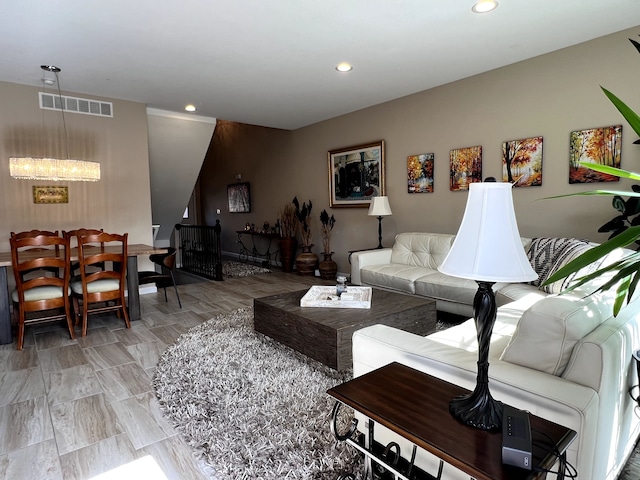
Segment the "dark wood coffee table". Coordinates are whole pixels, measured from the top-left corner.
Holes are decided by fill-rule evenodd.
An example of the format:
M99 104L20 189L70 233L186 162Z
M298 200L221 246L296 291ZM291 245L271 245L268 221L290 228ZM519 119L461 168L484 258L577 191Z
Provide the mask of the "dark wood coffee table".
M367 462L383 463L380 453L384 446L375 445L375 423L381 424L423 449L479 480L536 480L546 478L546 473L536 472L502 464L502 432L487 432L459 423L449 412L448 406L451 399L469 391L399 363L392 363L328 390L328 394L342 404L349 406L369 419L364 425L357 424L357 429L363 433L368 430L368 437L371 445L363 445L350 436L348 431L340 432L332 426L336 434L367 456ZM575 431L531 414L530 421L533 443L533 466L550 470L557 458L550 450L555 447L561 456L577 435ZM385 468L395 468L401 479L411 478L433 479L436 472L425 473L405 460L393 467L386 464ZM401 452L407 456L412 452ZM334 407L334 417L338 413Z
M375 324L383 324L421 335L432 333L436 328L436 302L430 299L377 289L373 289L370 309L348 309L300 307L300 299L309 290L303 290L254 299L254 329L336 370L344 370L352 367L352 335L356 330Z

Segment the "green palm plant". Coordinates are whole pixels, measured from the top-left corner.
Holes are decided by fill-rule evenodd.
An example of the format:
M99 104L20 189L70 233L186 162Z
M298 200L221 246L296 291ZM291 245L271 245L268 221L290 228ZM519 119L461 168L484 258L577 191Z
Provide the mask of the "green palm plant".
M565 278L598 261L617 248L629 246L640 241L640 219L630 217L636 214L640 196L640 187L634 185L631 191L596 190L562 196L591 195L602 195L613 196L613 207L622 214L602 226L601 230L606 228L614 232L607 241L587 251L560 269L543 284L546 285ZM606 274L611 277L593 292L606 291L616 286L616 299L614 305L614 315L617 315L623 306L630 301L640 281L640 252L633 252L612 263L578 279L565 292L570 291L594 279ZM640 116L609 90L601 87L604 93L627 121L636 134L640 136ZM633 180L640 180L640 174L622 169L585 162L580 162L581 165L596 171ZM640 43L629 39L636 49L640 54ZM630 197L626 202L622 197L624 196ZM640 140L636 140L634 144L640 144Z

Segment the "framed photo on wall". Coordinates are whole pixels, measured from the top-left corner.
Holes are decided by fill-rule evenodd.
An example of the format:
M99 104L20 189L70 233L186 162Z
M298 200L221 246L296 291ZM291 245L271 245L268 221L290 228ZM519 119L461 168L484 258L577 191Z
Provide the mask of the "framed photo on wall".
M229 213L250 213L251 209L250 186L249 182L231 184L227 186L228 203Z
M368 207L373 197L385 195L385 163L384 140L371 143L328 151L328 162L330 207Z

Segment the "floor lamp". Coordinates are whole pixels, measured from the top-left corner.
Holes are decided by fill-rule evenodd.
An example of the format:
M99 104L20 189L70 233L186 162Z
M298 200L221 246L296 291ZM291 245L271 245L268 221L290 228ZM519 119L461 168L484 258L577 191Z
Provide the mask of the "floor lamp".
M478 343L478 362L476 388L469 394L452 399L449 405L450 413L462 423L484 430L496 430L502 427L502 404L493 399L489 391L488 360L491 336L496 317L496 303L492 287L495 282L526 282L538 278L526 256L520 237L513 208L512 185L508 183L485 182L481 183L471 183L464 215L460 227L450 251L438 270L447 275L475 280L479 286L474 299L473 307Z
M377 216L379 222L378 233L379 245L376 247L379 249L383 248L382 241L382 230L381 223L383 216L388 216L392 215L392 214L387 196L372 197L368 213L369 216Z

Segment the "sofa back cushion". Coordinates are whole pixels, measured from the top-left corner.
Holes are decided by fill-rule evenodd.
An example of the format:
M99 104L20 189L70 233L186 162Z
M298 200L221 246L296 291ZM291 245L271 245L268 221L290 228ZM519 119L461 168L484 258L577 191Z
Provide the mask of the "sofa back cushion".
M451 247L454 236L449 234L421 233L401 233L396 236L391 255L391 263L430 268L434 270L443 262Z
M524 312L508 345L501 356L502 360L558 376L562 375L568 363L575 345L579 341L602 323L612 316L613 296L604 294L584 297L576 295L551 295L535 303Z

